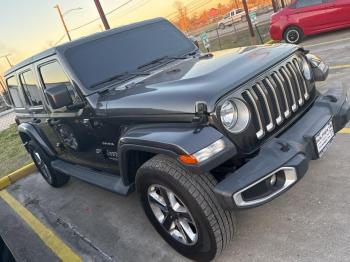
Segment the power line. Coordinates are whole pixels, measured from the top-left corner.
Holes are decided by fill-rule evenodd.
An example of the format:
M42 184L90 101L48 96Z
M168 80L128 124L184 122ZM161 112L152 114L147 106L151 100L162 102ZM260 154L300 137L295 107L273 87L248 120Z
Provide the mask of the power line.
M98 17L94 19L79 26L69 30L71 33L71 31L75 31L93 23L101 19L99 18L101 17ZM129 0L124 3L113 9L106 13L106 16L109 15L122 8L133 1L135 0Z
M189 8L188 11L188 15L190 15L198 11L196 10L208 4L214 0L202 0L202 2L199 2L195 1L198 3L195 3L196 5ZM171 13L171 15L165 16L170 19L175 17L178 13L178 11ZM189 5L184 6L186 7Z
M128 12L124 12L124 14L118 16L118 18L120 18L130 14L131 13L141 8L153 0L142 0L138 3L140 4L136 7L138 8L131 8L135 6L134 4L134 6L130 6L129 9L125 10L126 11L132 9L132 10ZM143 3L141 2L144 1Z
M128 1L124 3L112 10L106 13L106 15L108 15L116 11L125 6L134 0L128 0Z
M55 46L61 42L65 37L66 35L65 34L61 36L54 44L54 46Z

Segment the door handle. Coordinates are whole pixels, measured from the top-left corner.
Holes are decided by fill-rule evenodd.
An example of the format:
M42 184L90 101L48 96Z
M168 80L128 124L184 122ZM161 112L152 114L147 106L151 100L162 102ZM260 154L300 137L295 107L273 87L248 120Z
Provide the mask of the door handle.
M57 125L62 121L58 119L59 120L53 119L48 119L47 121L50 126L54 126Z
M41 119L35 118L33 119L33 123L39 124L40 122L41 124Z

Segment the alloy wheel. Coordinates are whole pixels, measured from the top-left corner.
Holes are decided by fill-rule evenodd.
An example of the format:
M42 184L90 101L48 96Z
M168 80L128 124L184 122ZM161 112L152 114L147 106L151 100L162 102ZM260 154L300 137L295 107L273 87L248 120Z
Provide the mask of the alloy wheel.
M159 185L151 185L148 189L148 201L152 211L154 215L157 220L168 233L172 237L179 242L186 245L193 245L197 243L198 237L198 232L197 227L191 214L188 209L184 204L182 200L173 192L169 189L163 186Z
M290 30L287 33L287 38L288 42L293 44L298 42L300 37L300 35L298 31L294 29Z
M49 169L45 163L42 159L40 155L37 151L33 150L34 161L35 161L40 171L45 178L49 183L52 183L52 177Z

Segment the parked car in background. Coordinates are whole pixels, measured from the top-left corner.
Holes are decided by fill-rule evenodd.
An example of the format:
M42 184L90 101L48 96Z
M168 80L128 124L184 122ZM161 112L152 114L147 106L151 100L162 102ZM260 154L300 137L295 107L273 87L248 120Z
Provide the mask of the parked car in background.
M284 40L289 43L297 44L301 42L305 36L316 34L323 32L349 27L350 27L350 0L295 0L292 4L271 16L270 33L272 39L277 40Z
M223 29L225 29L226 26L230 26L237 22L244 21L245 19L245 15L246 15L243 9L235 9L226 14L223 18L223 19L218 22L218 28Z

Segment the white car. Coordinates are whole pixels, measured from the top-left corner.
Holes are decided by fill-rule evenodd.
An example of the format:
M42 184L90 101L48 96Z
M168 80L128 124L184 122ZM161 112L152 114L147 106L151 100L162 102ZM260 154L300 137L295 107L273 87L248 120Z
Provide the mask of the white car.
M218 22L218 28L223 29L227 26L230 26L235 23L242 21L244 21L246 17L246 14L244 10L242 9L235 9L231 11L224 16L223 19Z

